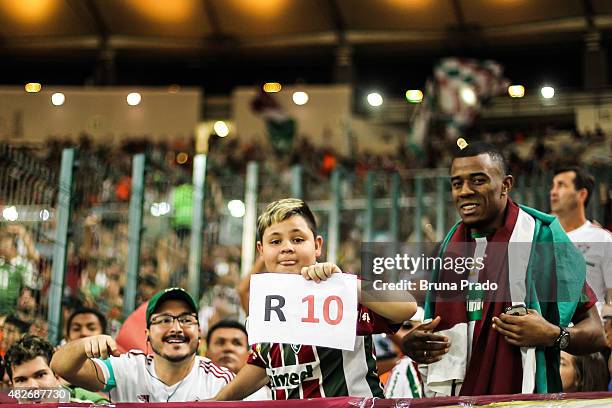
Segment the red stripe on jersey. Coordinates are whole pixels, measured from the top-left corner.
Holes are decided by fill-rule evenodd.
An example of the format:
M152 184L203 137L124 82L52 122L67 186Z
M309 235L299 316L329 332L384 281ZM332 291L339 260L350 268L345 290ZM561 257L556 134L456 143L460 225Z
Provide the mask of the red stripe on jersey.
M256 365L257 366L265 369L267 367L264 359L260 352L257 351L257 344L254 344L251 348L247 361L248 364Z
M234 377L233 373L232 373L228 371L223 371L213 364L211 367L210 373L214 376L220 378L224 379L227 383L231 382L231 381Z
M275 394L275 400L285 400L287 399L285 390L283 389L276 389L274 390Z
M320 390L320 384L318 378L313 380L306 380L302 381L303 398L313 398L322 397Z
M298 354L297 353L298 364L316 362L316 359L313 350L312 346L308 345L302 345Z
M275 343L274 344L271 348L270 346L269 355L269 362L272 368L276 368L283 367L283 359L282 352L283 354L283 349L279 344Z
M225 380L227 384L233 379L234 375L228 370L224 371L213 363L209 361L200 361L200 367L204 369L206 373L211 374L216 377Z

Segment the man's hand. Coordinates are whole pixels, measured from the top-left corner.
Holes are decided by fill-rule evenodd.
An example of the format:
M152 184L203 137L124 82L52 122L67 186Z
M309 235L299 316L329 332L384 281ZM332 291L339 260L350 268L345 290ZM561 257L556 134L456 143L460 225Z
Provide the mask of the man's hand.
M493 317L493 322L492 327L505 337L506 341L510 344L520 347L536 347L540 346L549 347L553 346L560 333L560 329L556 326L546 320L535 310L529 308L527 316L515 316L502 313L497 317Z
M439 316L427 324L422 324L404 337L401 341L401 346L402 352L418 363L424 364L428 364L440 361L449 350L450 346L450 341L448 337L442 335L431 333L437 327L441 320Z
M86 354L87 358L96 358L107 359L110 355L115 356L120 355L116 342L111 336L105 335L98 335L85 338L81 340L85 354Z
M339 267L332 263L327 262L323 263L318 263L306 267L302 267L301 271L301 275L307 280L312 280L318 283L327 279L334 273L342 273Z

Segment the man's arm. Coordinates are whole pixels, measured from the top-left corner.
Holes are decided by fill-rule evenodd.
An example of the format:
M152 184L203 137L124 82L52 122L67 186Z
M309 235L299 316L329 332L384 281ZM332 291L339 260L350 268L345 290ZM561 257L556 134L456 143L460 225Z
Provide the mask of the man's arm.
M252 364L247 363L238 373L236 377L217 394L214 398L215 401L231 401L242 400L258 390L269 382L265 369Z
M593 306L580 316L575 316L572 320L575 325L567 330L570 332L570 342L569 346L565 351L571 354L580 355L589 354L603 350L606 347L605 336L602 323L597 307Z
M103 390L105 385L103 372L91 358L107 358L111 355L116 356L120 355L115 342L110 336L104 335L99 335L76 340L68 343L64 346L59 348L54 354L50 365L52 370L59 376L65 379L72 384L93 391L99 391Z
M394 323L401 323L411 318L416 313L417 307L416 302L412 301L367 301L361 299L359 303L383 317Z
M524 316L513 316L502 313L499 317L493 317L493 328L503 335L510 344L522 347L535 347L540 346L553 347L560 333L559 327L545 320L537 311L530 309L528 314ZM605 348L605 341L603 329L597 308L592 306L585 312L573 318L574 326L567 329L570 334L570 343L566 351L571 354L580 355L593 353Z

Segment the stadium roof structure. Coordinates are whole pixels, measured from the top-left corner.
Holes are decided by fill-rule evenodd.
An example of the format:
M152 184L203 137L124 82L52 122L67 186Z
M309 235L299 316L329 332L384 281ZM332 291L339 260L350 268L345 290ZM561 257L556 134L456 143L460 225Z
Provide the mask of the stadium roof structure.
M201 85L211 90L226 91L230 86L274 79L281 81L334 82L338 77L338 69L351 60L354 74L366 83L409 74L419 83L431 72L432 61L446 55L497 58L522 81L537 67L570 86L580 86L583 76L583 55L586 49L605 48L612 31L612 2L608 0L184 0L0 0L0 36L1 82L5 84L36 80L59 84L177 84Z

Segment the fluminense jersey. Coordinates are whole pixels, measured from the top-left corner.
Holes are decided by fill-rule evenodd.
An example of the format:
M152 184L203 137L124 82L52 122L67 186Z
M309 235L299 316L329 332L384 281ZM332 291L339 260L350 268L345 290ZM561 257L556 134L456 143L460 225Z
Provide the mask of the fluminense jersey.
M589 285L595 293L599 302L603 302L608 288L612 288L612 233L587 221L583 225L576 229L567 233L568 237L582 252L587 265L587 274L586 278Z
M386 398L418 398L422 397L421 387L423 386L414 362L407 355L397 362L388 379L384 390Z
M155 371L153 357L139 350L133 350L118 357L111 357L105 360L94 359L95 363L101 368L106 386L104 391L109 393L112 402L177 402L200 401L213 398L218 392L234 378L234 374L226 368L216 366L207 358L196 356L191 372L184 379L173 385L168 386L158 379Z
M387 320L364 307L359 305L356 343L354 351L315 346L272 343L262 343L254 345L247 363L264 368L269 379L268 385L271 389L273 398L277 400L345 396L376 397L385 398L376 368L375 354L371 334L393 331Z

